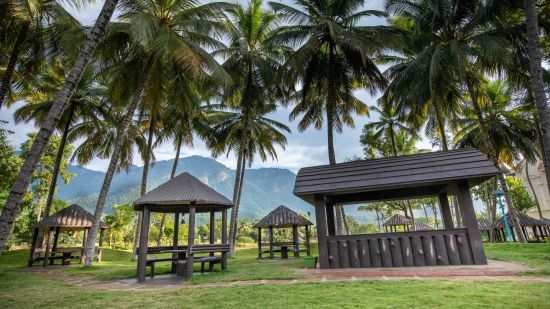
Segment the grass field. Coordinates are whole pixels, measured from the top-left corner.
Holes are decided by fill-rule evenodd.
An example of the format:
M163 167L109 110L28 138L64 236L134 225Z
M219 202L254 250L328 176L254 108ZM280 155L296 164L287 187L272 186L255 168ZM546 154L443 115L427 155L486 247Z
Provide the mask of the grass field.
M39 306L43 308L60 307L115 307L119 308L148 307L222 308L235 306L239 308L276 307L293 307L297 308L328 307L413 308L550 308L550 283L509 281L420 280L308 283L298 283L290 285L264 285L208 288L204 287L146 291L105 291L87 287L75 287L61 281L47 278L39 273L26 272L24 267L28 252L24 250L6 252L0 259L0 303L9 308L27 308ZM255 249L239 250L235 258L230 259L228 271L192 277L190 284L243 280L300 278L293 271L302 267L302 260L274 261L257 261ZM526 264L538 270L527 274L526 278L536 275L550 275L550 244L492 244L485 247L489 258ZM129 262L130 252L105 250L104 262L88 270L76 265L53 270L58 275L89 277L98 280L107 280L132 277L135 273L135 262Z

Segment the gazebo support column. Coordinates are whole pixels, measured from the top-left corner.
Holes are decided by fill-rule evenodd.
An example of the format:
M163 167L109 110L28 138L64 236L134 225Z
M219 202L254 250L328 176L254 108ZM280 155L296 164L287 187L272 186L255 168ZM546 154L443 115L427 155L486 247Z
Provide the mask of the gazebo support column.
M48 263L50 255L51 246L53 234L54 227L49 228L49 229L46 241L46 246L43 263L43 267L46 267Z
M273 228L271 225L269 228L269 241L270 255L270 259L273 259L274 257L273 239Z
M328 234L329 235L334 236L332 235L336 235L335 222L334 206L331 202L327 201L327 203L323 202L325 206L323 207L326 208L326 223Z
M210 244L214 244L215 242L215 213L216 212L212 211L210 213L210 226L209 231L210 229L209 238L209 242ZM209 272L212 272L214 267L214 263L210 262L209 265ZM215 255L214 252L212 252L208 255L213 257Z
M179 228L180 214L179 212L175 212L174 217L174 231L172 247L175 251L176 250L178 249L179 237ZM174 262L173 261L171 270L173 274L174 273L176 272L176 263ZM172 253L172 259L174 259L174 260L178 257L178 253Z
M28 266L33 266L35 252L36 250L37 240L38 242L39 229L37 228L35 228L33 234L33 236L30 251L29 255Z
M147 253L148 239L150 219L150 210L149 206L144 206L142 214L142 219L140 231L139 245L138 256L137 270L138 276L138 282L145 282L146 273Z
M445 229L453 229L454 227L453 220L450 207L447 193L444 192L439 194L439 203L441 210L441 216L443 221L443 225Z
M262 234L261 227L259 227L258 230L258 258L262 258Z
M226 244L228 243L227 234L227 210L225 207L222 211L222 231L221 229L222 244ZM227 252L223 252L222 255L222 262L221 267L224 271L227 267Z
M55 253L57 249L59 238L60 231L60 227L56 227L55 230L53 243L52 250L52 257L55 257ZM51 259L49 263L51 265L55 264L54 263L54 259Z
M485 254L477 221L475 215L475 211L473 205L473 203L467 182L462 181L457 183L458 192L457 196L462 214L462 220L468 231L474 262L474 264L478 265L482 264L483 265L487 264L487 260Z
M328 250L326 236L327 238L327 212L328 208L326 207L325 202L324 196L315 193L314 197L315 209L317 226L319 258L320 269L328 269L329 267Z
M193 248L195 236L195 216L196 206L194 205L190 205L189 210L189 220L188 225L189 229L188 234L188 253L186 265L186 277L189 278L193 275L193 269L194 257Z
M292 227L293 237L294 257L299 257L299 252L298 235L298 229L297 225L293 225Z
M305 227L306 246L306 255L309 256L311 255L310 242L309 226L307 224Z

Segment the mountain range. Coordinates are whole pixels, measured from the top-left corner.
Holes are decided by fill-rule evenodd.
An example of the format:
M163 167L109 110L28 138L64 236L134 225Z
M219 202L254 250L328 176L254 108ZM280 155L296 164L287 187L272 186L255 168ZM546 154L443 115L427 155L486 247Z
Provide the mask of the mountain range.
M255 220L259 219L281 204L287 206L300 213L313 212L313 207L292 194L296 175L291 170L276 168L246 169L240 208L240 216ZM235 171L211 158L196 156L190 156L179 159L177 173L188 172L230 199L232 195L235 178ZM80 205L86 209L93 212L105 173L88 169L81 166L71 165L68 170L75 175L68 184L60 183L56 197ZM138 166L131 166L128 171L121 171L114 176L107 199L104 213L112 214L112 206L118 204L131 203L139 197L143 168ZM148 190L151 190L168 180L174 160L157 161L149 170Z

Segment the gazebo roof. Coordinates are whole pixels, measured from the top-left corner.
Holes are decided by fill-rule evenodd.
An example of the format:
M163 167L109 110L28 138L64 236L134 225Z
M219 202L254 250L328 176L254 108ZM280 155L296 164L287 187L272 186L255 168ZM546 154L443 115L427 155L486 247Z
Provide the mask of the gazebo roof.
M222 208L228 208L234 206L230 200L187 172L184 172L164 183L142 196L133 203L135 210L142 211L144 206L151 206L153 211L162 212L170 212L175 210L188 208L192 204L197 206L196 212L206 212Z
M256 228L277 227L281 228L286 227L291 227L294 225L301 226L305 226L314 225L310 221L284 205L281 205L272 211L252 227Z
M85 210L80 206L76 204L73 204L68 207L61 210L53 214L34 224L33 227L34 228L44 229L49 228L76 229L80 229L91 228L93 220L93 215ZM107 223L101 222L100 228L111 228Z
M479 219L477 220L478 224L478 227L480 231L485 231L490 230L492 229L492 225L490 221L483 219Z
M412 225L412 220L406 217L399 214L394 214L393 216L389 218L386 222L383 223L383 226L395 226Z
M539 219L539 221L540 221L546 224L546 225L550 226L550 219L546 218L542 217L544 218Z
M425 223L419 222L415 222L415 230L418 231L434 230L435 229Z
M547 225L547 223L529 216L523 213L517 211L517 215L520 222L521 226L543 226ZM503 222L503 217L501 217L493 222L491 226L493 228L501 228L505 227L504 220ZM507 220L510 220L510 216L508 212L506 215Z
M370 160L364 160L303 168L297 174L294 190L294 194L313 205L315 194L325 195L335 204L339 204L372 201L377 200L432 196L445 192L453 195L457 181L466 181L470 187L474 186L495 175L499 172L483 153L475 149L459 149L455 150L432 152L412 155Z

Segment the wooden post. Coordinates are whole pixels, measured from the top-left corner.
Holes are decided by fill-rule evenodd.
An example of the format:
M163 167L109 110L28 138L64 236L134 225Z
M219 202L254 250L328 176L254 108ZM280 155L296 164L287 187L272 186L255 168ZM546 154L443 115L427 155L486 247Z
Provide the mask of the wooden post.
M269 226L269 239L270 255L270 259L273 259L274 257L273 239L273 227L271 226Z
M52 252L52 257L55 257L56 252L58 244L59 239L60 227L56 227L55 230L53 244L51 254ZM54 263L54 259L51 259L49 263L51 265L55 264Z
M309 226L307 225L305 226L306 242L306 255L309 256L311 255L310 242L310 237Z
M81 253L80 258L79 264L83 264L86 256L86 251L88 234L88 230L86 227L83 231L83 241Z
M144 206L142 214L142 219L140 232L137 269L138 277L138 282L145 282L146 272L147 255L148 239L149 235L150 214L150 210L149 206Z
M43 263L43 267L46 267L48 263L50 255L51 244L52 242L53 232L54 228L52 227L50 227L48 233L46 242L46 246Z
M195 218L196 206L192 203L189 208L189 220L188 225L189 229L188 234L188 250L189 250L187 258L186 267L186 277L189 278L193 275L193 271L194 257L193 248L195 236Z
M101 262L102 254L103 241L104 235L104 228L100 229L99 241L98 248L97 259L96 257L97 262Z
M336 235L335 221L334 206L331 202L327 202L325 207L323 208L326 208L326 223L328 232L328 236L329 235L333 236Z
M457 197L459 202L459 206L463 215L462 220L467 229L472 251L472 253L474 260L474 264L479 265L481 264L486 265L487 261L485 254L477 221L470 192L468 182L462 181L457 183L458 192Z
M179 212L175 212L174 217L174 231L172 248L176 250L178 249L179 237L179 232L180 214ZM176 273L176 262L178 261L173 261L172 266L172 273ZM173 254L172 252L172 259L177 259L178 255L179 254L174 252Z
M262 234L261 227L258 227L258 258L262 258Z
M35 228L33 234L33 236L30 250L28 264L29 267L33 266L34 261L34 257L36 249L37 241L38 241L39 229L37 228Z
M215 213L214 211L210 211L210 227L209 242L210 244L214 244L215 242ZM208 255L213 256L214 256L214 252L212 252ZM210 263L209 265L209 269L211 269L211 267L210 266L214 264Z
M315 193L314 197L317 228L318 247L319 253L319 263L321 269L325 269L329 268L328 250L327 243L327 215L324 196Z
M447 193L445 192L444 192L439 194L439 199L440 211L443 222L443 225L445 229L453 229L454 227L453 220L451 212Z
M222 244L228 244L227 233L227 208L222 209L222 229L221 234L222 240ZM225 270L227 267L227 252L223 252L222 255L222 270Z
M299 257L299 250L298 233L298 229L297 225L293 225L292 227L293 233L293 239L294 253L294 257Z

